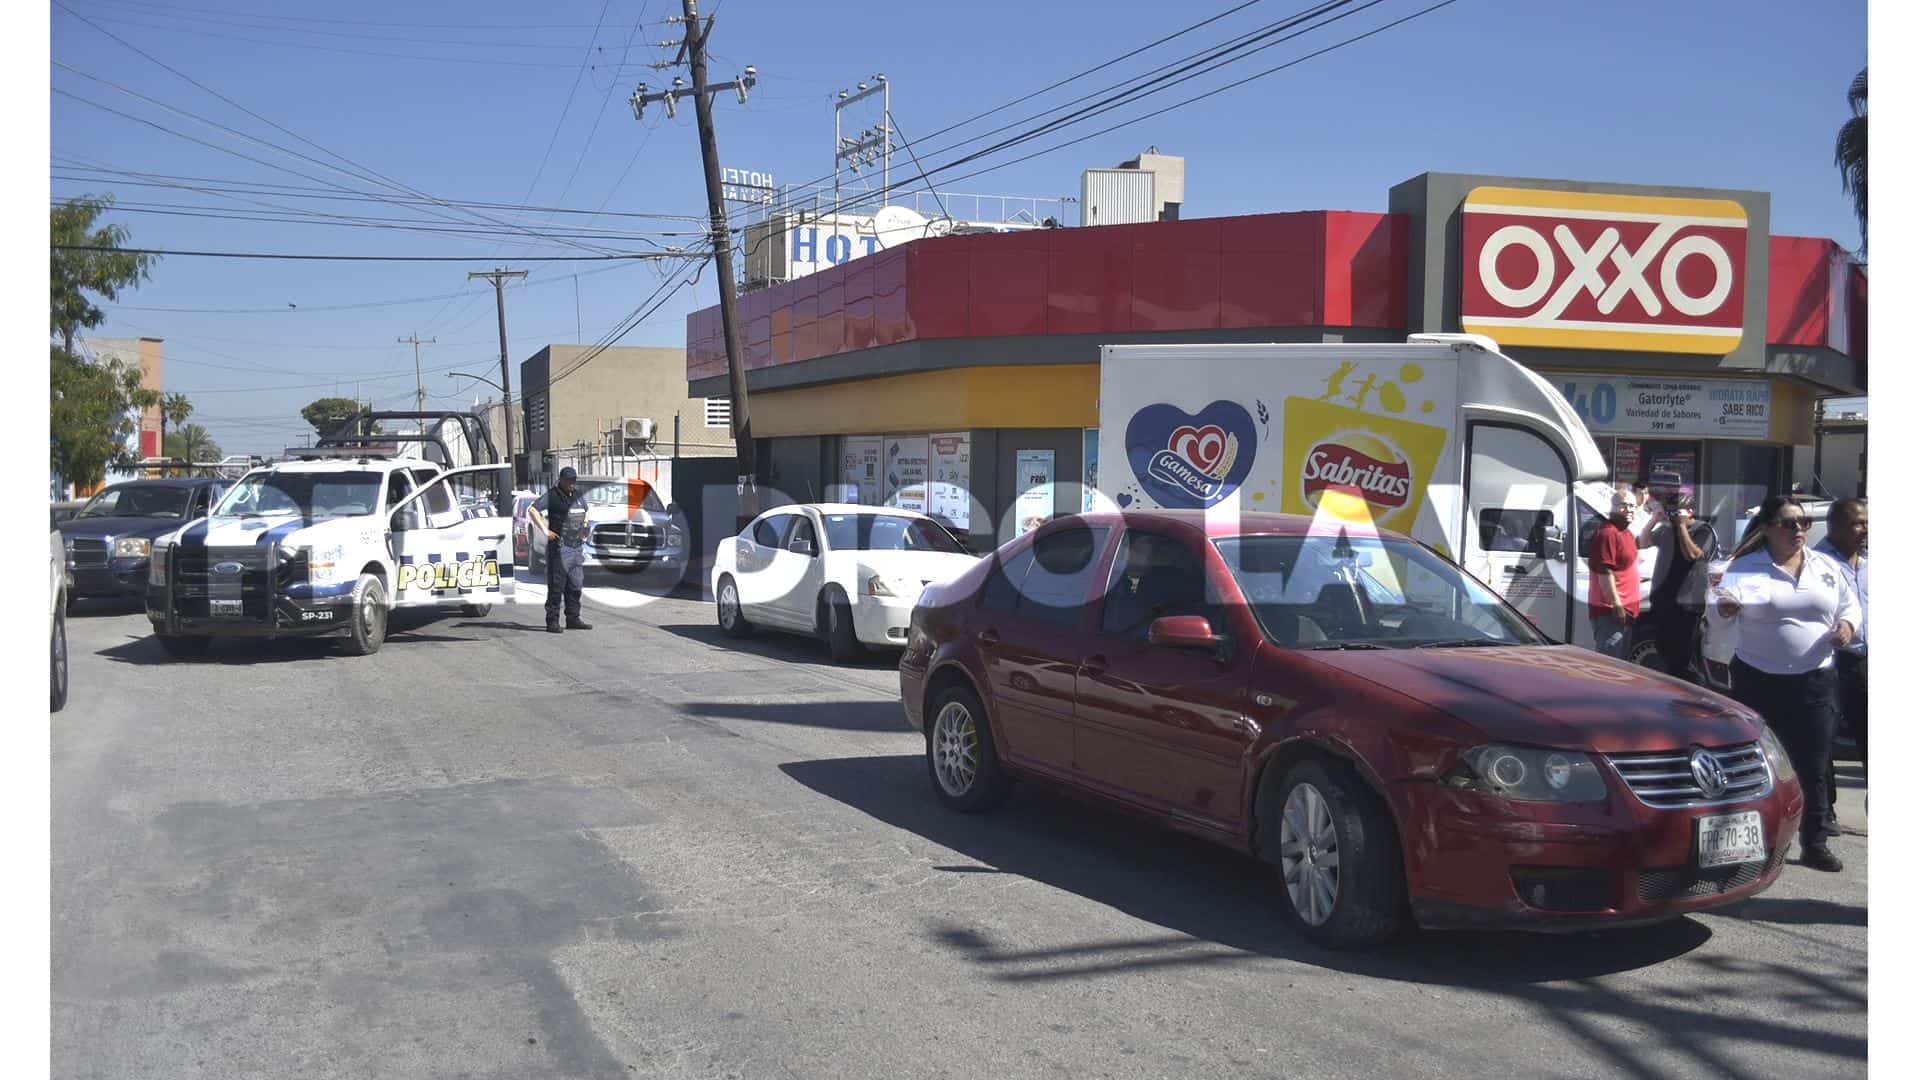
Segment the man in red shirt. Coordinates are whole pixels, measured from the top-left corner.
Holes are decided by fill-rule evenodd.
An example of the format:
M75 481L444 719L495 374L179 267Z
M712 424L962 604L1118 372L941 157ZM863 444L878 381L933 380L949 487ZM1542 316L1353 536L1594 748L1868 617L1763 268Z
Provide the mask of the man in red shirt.
M1630 656L1634 623L1640 611L1640 587L1638 567L1638 544L1630 530L1635 506L1633 495L1621 489L1612 497L1610 518L1594 533L1587 554L1590 580L1589 611L1596 649L1604 654L1625 660Z

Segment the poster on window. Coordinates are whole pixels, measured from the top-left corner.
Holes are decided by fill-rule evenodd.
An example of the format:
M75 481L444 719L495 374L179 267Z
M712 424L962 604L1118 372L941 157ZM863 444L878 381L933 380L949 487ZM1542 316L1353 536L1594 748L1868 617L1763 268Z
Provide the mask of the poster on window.
M1095 493L1097 489L1097 474L1099 435L1098 429L1083 429L1083 464L1082 513L1094 511Z
M1054 452L1050 450L1017 450L1016 455L1016 488L1019 492L1015 502L1016 535L1021 535L1038 527L1054 515Z
M927 495L929 460L929 439L925 436L890 436L885 439L884 462L884 505L925 513L927 509Z
M929 437L931 457L926 513L957 529L966 530L970 528L970 433L935 434Z
M1656 450L1647 455L1647 469L1645 477L1648 481L1650 497L1664 503L1681 497L1694 498L1697 494L1697 478L1698 452L1690 448Z
M850 436L842 439L842 454L839 478L843 491L851 487L854 492L849 500L865 505L878 505L881 501L881 479L880 474L881 438L876 436Z
M1615 484L1621 487L1629 486L1640 477L1642 460L1641 444L1638 440L1618 439L1615 443L1613 453L1612 472Z

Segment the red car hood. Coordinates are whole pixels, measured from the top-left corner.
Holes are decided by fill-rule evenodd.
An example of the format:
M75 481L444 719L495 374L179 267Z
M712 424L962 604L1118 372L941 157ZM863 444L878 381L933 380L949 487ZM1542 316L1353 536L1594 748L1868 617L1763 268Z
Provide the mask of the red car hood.
M1307 654L1324 664L1440 710L1483 731L1491 741L1615 753L1658 751L1697 745L1716 747L1759 739L1762 723L1743 705L1664 675L1573 646L1545 646L1314 652Z

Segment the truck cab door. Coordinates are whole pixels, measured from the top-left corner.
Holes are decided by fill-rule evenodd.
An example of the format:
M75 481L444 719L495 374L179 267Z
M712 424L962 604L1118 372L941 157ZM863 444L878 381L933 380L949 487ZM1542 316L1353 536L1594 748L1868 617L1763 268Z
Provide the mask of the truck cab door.
M1559 450L1533 430L1511 424L1475 421L1468 427L1464 517L1461 548L1463 566L1529 619L1541 631L1557 641L1572 641L1574 632L1574 602L1571 569L1580 556L1569 531L1572 500L1571 469Z
M506 464L471 466L438 474L388 507L387 518L390 549L396 566L392 588L395 607L428 607L511 602L513 595L511 519L494 514L465 518L459 509L454 486L459 483L485 486L507 483ZM396 471L389 483L405 483Z

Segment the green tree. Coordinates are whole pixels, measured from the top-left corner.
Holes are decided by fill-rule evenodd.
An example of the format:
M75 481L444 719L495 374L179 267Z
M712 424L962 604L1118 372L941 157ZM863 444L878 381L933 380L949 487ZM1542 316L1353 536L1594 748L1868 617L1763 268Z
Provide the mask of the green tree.
M50 465L67 481L88 485L99 482L107 465L130 465L139 459L138 446L128 446L137 428L132 410L152 404L156 394L141 387L140 372L133 366L111 361L87 361L54 345L50 351Z
M158 403L158 394L142 388L138 367L110 360L91 360L76 352L75 341L81 331L100 325L106 317L93 298L111 300L149 278L152 256L119 250L129 237L121 226L99 223L112 200L81 196L51 209L50 217L50 313L50 336L55 340L50 352L50 463L66 480L86 484L98 481L108 464L129 464L138 459L138 446L128 444L136 429L133 412ZM63 245L104 249L85 251L56 250Z
M186 423L167 439L165 451L168 456L181 458L191 462L218 461L222 455L221 449L212 439L208 431L200 424Z
M362 410L362 404L351 398L327 397L317 400L302 408L301 415L321 436L330 433L349 417ZM377 432L379 428L376 422L371 430Z
M1860 253L1864 255L1867 249L1868 212L1867 69L1863 67L1849 87L1847 99L1852 115L1840 127L1835 144L1835 164L1840 169L1843 193L1850 195L1861 232Z
M161 441L163 452L170 455L170 451L164 449L169 443L167 432L169 424L177 427L183 424L192 413L194 407L186 395L180 392L175 392L165 395L161 403L160 413L161 423Z

